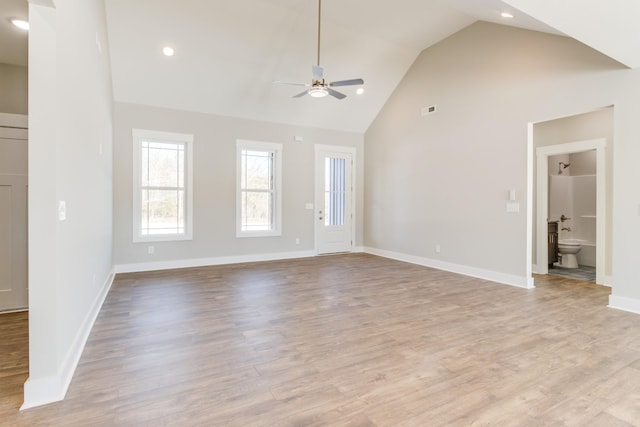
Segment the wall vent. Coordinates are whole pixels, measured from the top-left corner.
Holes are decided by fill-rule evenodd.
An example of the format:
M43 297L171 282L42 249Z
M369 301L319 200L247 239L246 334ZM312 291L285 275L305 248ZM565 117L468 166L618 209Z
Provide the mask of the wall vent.
M422 107L421 111L421 115L424 116L430 115L436 113L437 109L437 107L434 103L434 105Z

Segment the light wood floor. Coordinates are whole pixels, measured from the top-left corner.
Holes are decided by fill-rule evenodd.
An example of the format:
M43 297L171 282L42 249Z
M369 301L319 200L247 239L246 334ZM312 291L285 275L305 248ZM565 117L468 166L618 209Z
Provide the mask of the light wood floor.
M536 277L536 290L526 290L363 254L119 275L96 322L65 401L19 413L21 386L6 395L5 375L20 363L15 360L2 365L1 425L104 426L396 426L484 425L505 426L619 426L640 425L640 316L606 308L609 289L577 280L545 276ZM9 344L9 355L25 350L25 343Z

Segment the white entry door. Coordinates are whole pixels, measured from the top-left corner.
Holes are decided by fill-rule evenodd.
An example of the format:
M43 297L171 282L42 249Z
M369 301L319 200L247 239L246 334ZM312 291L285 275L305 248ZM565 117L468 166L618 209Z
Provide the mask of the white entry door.
M28 305L27 276L27 175L13 171L9 173L3 173L0 169L0 311L25 309ZM18 158L27 157L16 153L16 151L26 151L26 141L20 141L13 139L0 138L0 153L4 155L8 153L17 154ZM25 147L15 147L21 144Z
M355 155L355 149L350 147L340 147L316 145L316 170L315 211L316 233L316 248L318 254L323 254L353 251L353 163Z

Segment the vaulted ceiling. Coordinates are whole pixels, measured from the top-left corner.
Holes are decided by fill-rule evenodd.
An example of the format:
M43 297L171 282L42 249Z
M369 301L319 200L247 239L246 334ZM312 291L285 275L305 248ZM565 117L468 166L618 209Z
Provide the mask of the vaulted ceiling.
M310 83L317 52L318 0L105 0L113 76L114 98L118 101L298 125L364 132L421 51L478 20L487 21L572 37L632 68L640 66L640 2L625 0L436 0L322 0L321 64L329 81L356 78L364 78L364 95L356 95L354 87L338 88L348 96L343 101L332 98L291 98L304 88L273 84L277 80ZM26 37L5 25L10 17L24 14L28 0L3 0L0 4L0 62L26 65ZM168 44L176 50L173 57L162 56L162 48ZM501 17L500 12L511 12L515 17L508 19Z
M514 9L497 0L405 0L383 1L357 0L326 0L322 1L321 62L328 81L364 78L365 94L356 96L354 87L338 88L348 96L341 101L331 97L316 99L309 97L291 98L305 88L273 84L276 80L310 83L317 52L318 0L185 0L178 2L170 0L107 0L108 26L116 100L276 122L360 132L366 130L415 59L422 50L478 20L505 22L499 12ZM509 24L549 32L556 31L522 14L515 13ZM170 58L161 55L163 45L171 45L177 53Z

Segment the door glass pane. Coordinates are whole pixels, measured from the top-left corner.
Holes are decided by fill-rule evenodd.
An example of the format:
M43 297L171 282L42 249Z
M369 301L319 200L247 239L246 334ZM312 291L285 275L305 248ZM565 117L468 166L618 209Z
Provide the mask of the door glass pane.
M345 209L346 187L345 175L346 163L344 158L331 158L327 157L325 160L325 183L324 187L325 199L325 226L337 226L344 225L345 221Z

